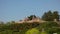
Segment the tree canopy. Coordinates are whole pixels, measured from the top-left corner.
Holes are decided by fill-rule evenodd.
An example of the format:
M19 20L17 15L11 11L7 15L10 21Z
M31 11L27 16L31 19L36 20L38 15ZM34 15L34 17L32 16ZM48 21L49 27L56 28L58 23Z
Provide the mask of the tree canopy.
M42 17L43 20L48 21L53 21L55 18L58 22L59 20L59 16L58 11L53 11L52 13L50 9L49 11L44 13Z
M32 15L28 16L29 20L32 20L32 18L36 18L36 16L35 15Z

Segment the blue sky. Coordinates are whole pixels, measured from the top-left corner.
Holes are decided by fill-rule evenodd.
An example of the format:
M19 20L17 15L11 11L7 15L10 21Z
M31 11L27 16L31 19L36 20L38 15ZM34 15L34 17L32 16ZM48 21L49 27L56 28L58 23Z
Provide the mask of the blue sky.
M23 19L27 16L34 15L35 14L37 16L41 17L45 11L46 12L50 10L52 11L56 11L55 10L59 12L60 15L60 0L0 0L0 21L4 21L5 22L10 21L14 20L12 21L17 21L21 19Z

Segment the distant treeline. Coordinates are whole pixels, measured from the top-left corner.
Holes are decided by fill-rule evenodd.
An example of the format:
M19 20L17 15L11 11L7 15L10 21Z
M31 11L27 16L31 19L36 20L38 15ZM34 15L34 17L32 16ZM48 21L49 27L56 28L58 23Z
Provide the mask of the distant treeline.
M49 11L44 13L42 17L43 20L48 21L53 21L55 18L58 22L60 18L59 19L60 16L58 12L59 11L53 11L53 13L50 9Z

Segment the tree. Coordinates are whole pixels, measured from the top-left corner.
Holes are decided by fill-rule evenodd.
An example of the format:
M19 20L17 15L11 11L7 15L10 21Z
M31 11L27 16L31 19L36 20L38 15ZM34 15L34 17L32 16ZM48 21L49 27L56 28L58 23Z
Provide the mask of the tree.
M59 20L59 16L58 11L54 11L53 13L50 11L46 12L45 12L42 17L43 20L48 21L54 21L55 18L58 22Z
M53 20L52 16L52 12L50 11L48 11L47 14L47 18L48 20L46 21L52 21Z
M43 20L48 21L52 21L52 12L49 10L47 13L46 11L42 17Z
M60 20L60 14L59 16L59 22Z
M42 17L43 20L47 20L46 17L47 19L47 14L46 11Z
M54 11L53 14L53 19L57 19L55 20L59 21L59 16L58 11Z
M30 15L28 18L30 19L28 20L32 20L33 16L35 18L37 17L34 15Z
M11 21L11 24L14 24L15 22L16 21Z
M5 23L1 21L0 24L4 25L3 24Z

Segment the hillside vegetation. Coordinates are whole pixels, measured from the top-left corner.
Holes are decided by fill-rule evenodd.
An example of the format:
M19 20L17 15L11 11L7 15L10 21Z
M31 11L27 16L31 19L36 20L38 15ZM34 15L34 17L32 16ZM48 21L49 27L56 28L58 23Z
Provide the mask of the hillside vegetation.
M60 25L59 18L60 20L59 15L57 11L52 12L50 11L47 12L45 12L42 17L43 18L38 18L34 15L28 16L27 19L21 20L19 21L22 23L18 23L14 21L9 22L5 23L4 22L0 22L0 34L60 34Z
M56 33L60 34L58 33L60 33L60 27L59 29L60 26L55 22L49 22L39 23L36 22L32 23L15 23L11 24L13 23L9 24L3 24L1 25L0 23L0 34L27 34L25 33L31 30L33 31L34 30L34 32L36 27L36 29L39 33L37 34L41 34L42 33L42 29L44 29L45 32L49 34ZM33 28L34 28L35 29L33 29ZM33 32L32 31L32 33L33 33Z

